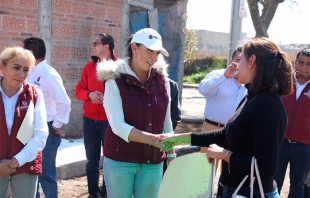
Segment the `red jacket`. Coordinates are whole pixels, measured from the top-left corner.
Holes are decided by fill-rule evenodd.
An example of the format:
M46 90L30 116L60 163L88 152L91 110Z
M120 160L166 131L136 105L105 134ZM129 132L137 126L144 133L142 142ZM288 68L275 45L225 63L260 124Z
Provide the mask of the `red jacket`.
M86 117L94 120L107 121L107 117L104 109L102 104L95 104L90 101L87 96L89 92L96 91L96 90L104 93L104 83L98 80L96 74L96 66L99 59L98 57L92 56L92 61L88 62L85 66L83 70L80 82L76 85L76 98L79 100L83 100L84 102L84 107L83 105L84 112L84 116Z
M298 142L303 144L310 145L310 83L308 83L301 93L297 101L296 98L296 86L294 86L294 91L292 94L283 97L283 102L287 111L288 123L285 134L284 139L289 139L289 140Z
M158 74L156 69L152 69L150 77L147 81L145 86L134 77L128 74L121 74L120 78L115 80L119 89L122 100L125 122L140 130L155 134L162 134L164 130L164 122L169 100L169 96L168 96L164 77ZM146 164L156 164L161 162L166 158L165 153L160 151L160 149L150 145L131 141L128 143L115 134L113 132L109 124L106 132L106 136L104 144L104 153L106 157L118 161Z
M34 105L36 104L37 94L35 87L29 84L23 83L23 91L18 97L18 98L14 114L14 119L10 137L8 133L6 122L4 106L1 93L0 96L0 159L11 159L24 148L25 145L19 141L16 137L19 129L22 123L27 112L28 108L21 108L32 101L33 101ZM16 171L13 175L12 173L11 176L23 173L36 174L42 174L42 167L41 163L42 159L42 155L40 151L34 161L26 163L22 166L16 169Z

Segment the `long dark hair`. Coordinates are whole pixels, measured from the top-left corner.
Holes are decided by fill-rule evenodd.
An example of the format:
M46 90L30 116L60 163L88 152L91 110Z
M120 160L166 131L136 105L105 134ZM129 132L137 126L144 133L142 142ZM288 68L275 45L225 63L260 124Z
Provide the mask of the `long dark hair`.
M128 37L127 40L127 44L126 45L128 46L127 51L128 54L126 55L128 55L130 59L132 59L133 53L132 54L131 42L133 38L133 35L132 35ZM136 43L136 44L139 48L141 44L140 43Z
M115 60L116 56L115 58L114 51L113 52L115 45L115 43L114 38L110 35L105 33L101 33L97 35L101 37L101 43L104 44L108 44L109 46L109 50L111 54L111 59L114 60Z
M260 37L252 39L244 44L242 52L243 52L247 60L253 55L257 56L256 57L256 68L250 85L249 90L254 93L259 93L265 91L273 91L281 95L286 95L291 93L293 89L293 68L292 63L287 53L281 51L278 45L269 39L264 37Z

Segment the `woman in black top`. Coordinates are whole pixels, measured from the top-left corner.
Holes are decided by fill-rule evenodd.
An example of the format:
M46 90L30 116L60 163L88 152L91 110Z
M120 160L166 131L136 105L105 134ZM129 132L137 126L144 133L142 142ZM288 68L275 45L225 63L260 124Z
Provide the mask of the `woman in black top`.
M274 178L277 167L278 155L278 151L282 141L287 124L287 115L280 96L291 93L292 89L293 75L293 67L288 55L281 51L277 44L270 40L262 37L253 39L245 43L240 57L241 59L236 69L239 73L239 79L241 83L245 84L248 90L248 94L240 103L235 113L229 120L227 124L221 129L206 133L190 133L174 135L162 142L169 142L176 145L188 142L192 145L208 147L207 156L210 163L215 159L223 159L222 168L222 172L219 181L224 192L218 192L218 196L226 197L230 197L245 176L250 174L250 168L252 156L256 158L262 182L263 189L267 197L272 198L278 198L279 196ZM243 185L243 187L238 194L248 197L249 189L249 178ZM255 179L254 187L254 191L258 190L258 184ZM231 71L231 75L234 75L235 71Z

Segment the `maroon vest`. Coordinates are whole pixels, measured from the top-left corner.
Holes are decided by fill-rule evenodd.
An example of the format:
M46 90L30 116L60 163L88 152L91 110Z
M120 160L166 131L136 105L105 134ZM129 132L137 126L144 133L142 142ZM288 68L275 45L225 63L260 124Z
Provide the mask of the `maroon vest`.
M37 92L35 87L29 84L24 83L22 93L18 97L17 103L15 108L13 125L12 127L11 134L9 137L6 122L4 105L3 102L1 93L0 95L0 139L1 143L0 144L0 159L11 159L24 148L25 145L19 141L16 137L19 129L22 123L28 109L28 105L30 104L30 101L33 101L34 105L36 104L37 96ZM11 176L23 173L36 174L41 174L42 170L41 166L42 156L41 152L39 152L36 159L34 161L26 163L22 166L18 168L14 174L11 174Z
M283 97L283 102L287 111L288 123L285 134L284 139L289 139L303 144L310 145L310 83L308 83L301 93L297 101L296 98L296 85L294 88L294 92L291 94Z
M125 121L127 124L131 125L140 130L154 134L162 134L164 129L164 122L169 99L169 98L165 84L165 80L163 76L159 75L156 71L156 69L152 69L150 77L144 85L133 76L122 73L120 79L115 80L121 95ZM131 142L128 143L113 133L111 127L108 126L105 137L104 146L104 155L109 158L118 161L146 164L147 163L154 164L162 162L166 158L165 153L161 152L158 148L143 143Z

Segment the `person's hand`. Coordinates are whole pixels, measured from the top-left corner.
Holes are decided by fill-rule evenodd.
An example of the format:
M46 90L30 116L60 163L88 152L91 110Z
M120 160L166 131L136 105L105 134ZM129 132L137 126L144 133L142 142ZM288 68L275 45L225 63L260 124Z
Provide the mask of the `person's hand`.
M156 147L159 148L161 149L159 150L166 152L172 149L174 145L170 142L163 142L161 141L169 136L166 134L158 134L153 136L151 144Z
M9 168L15 169L20 166L19 165L19 164L16 158L15 157L11 159L3 159L0 161L6 163L11 167Z
M64 131L61 129L57 129L54 133L62 137L65 137L65 131Z
M237 65L238 65L237 63L233 62L232 62L226 69L224 73L224 76L227 78L236 78Z
M103 93L96 90L97 91L91 92L89 93L89 97L93 103L98 104L103 104Z
M215 144L212 144L211 146L210 144L206 152L208 160L209 163L213 163L214 159L224 159L225 153L224 151L225 149Z
M172 146L180 145L184 143L188 143L190 135L190 133L182 133L184 134L179 134L169 135L167 138L163 139L161 143L169 143L167 142L171 143L167 145L169 145L172 147L168 150L170 150L174 147Z
M4 159L0 161L0 177L6 177L15 172L16 172L16 163L14 160L10 159ZM17 161L16 158L15 160ZM18 166L18 161L17 164ZM11 168L14 167L15 167L15 168Z

